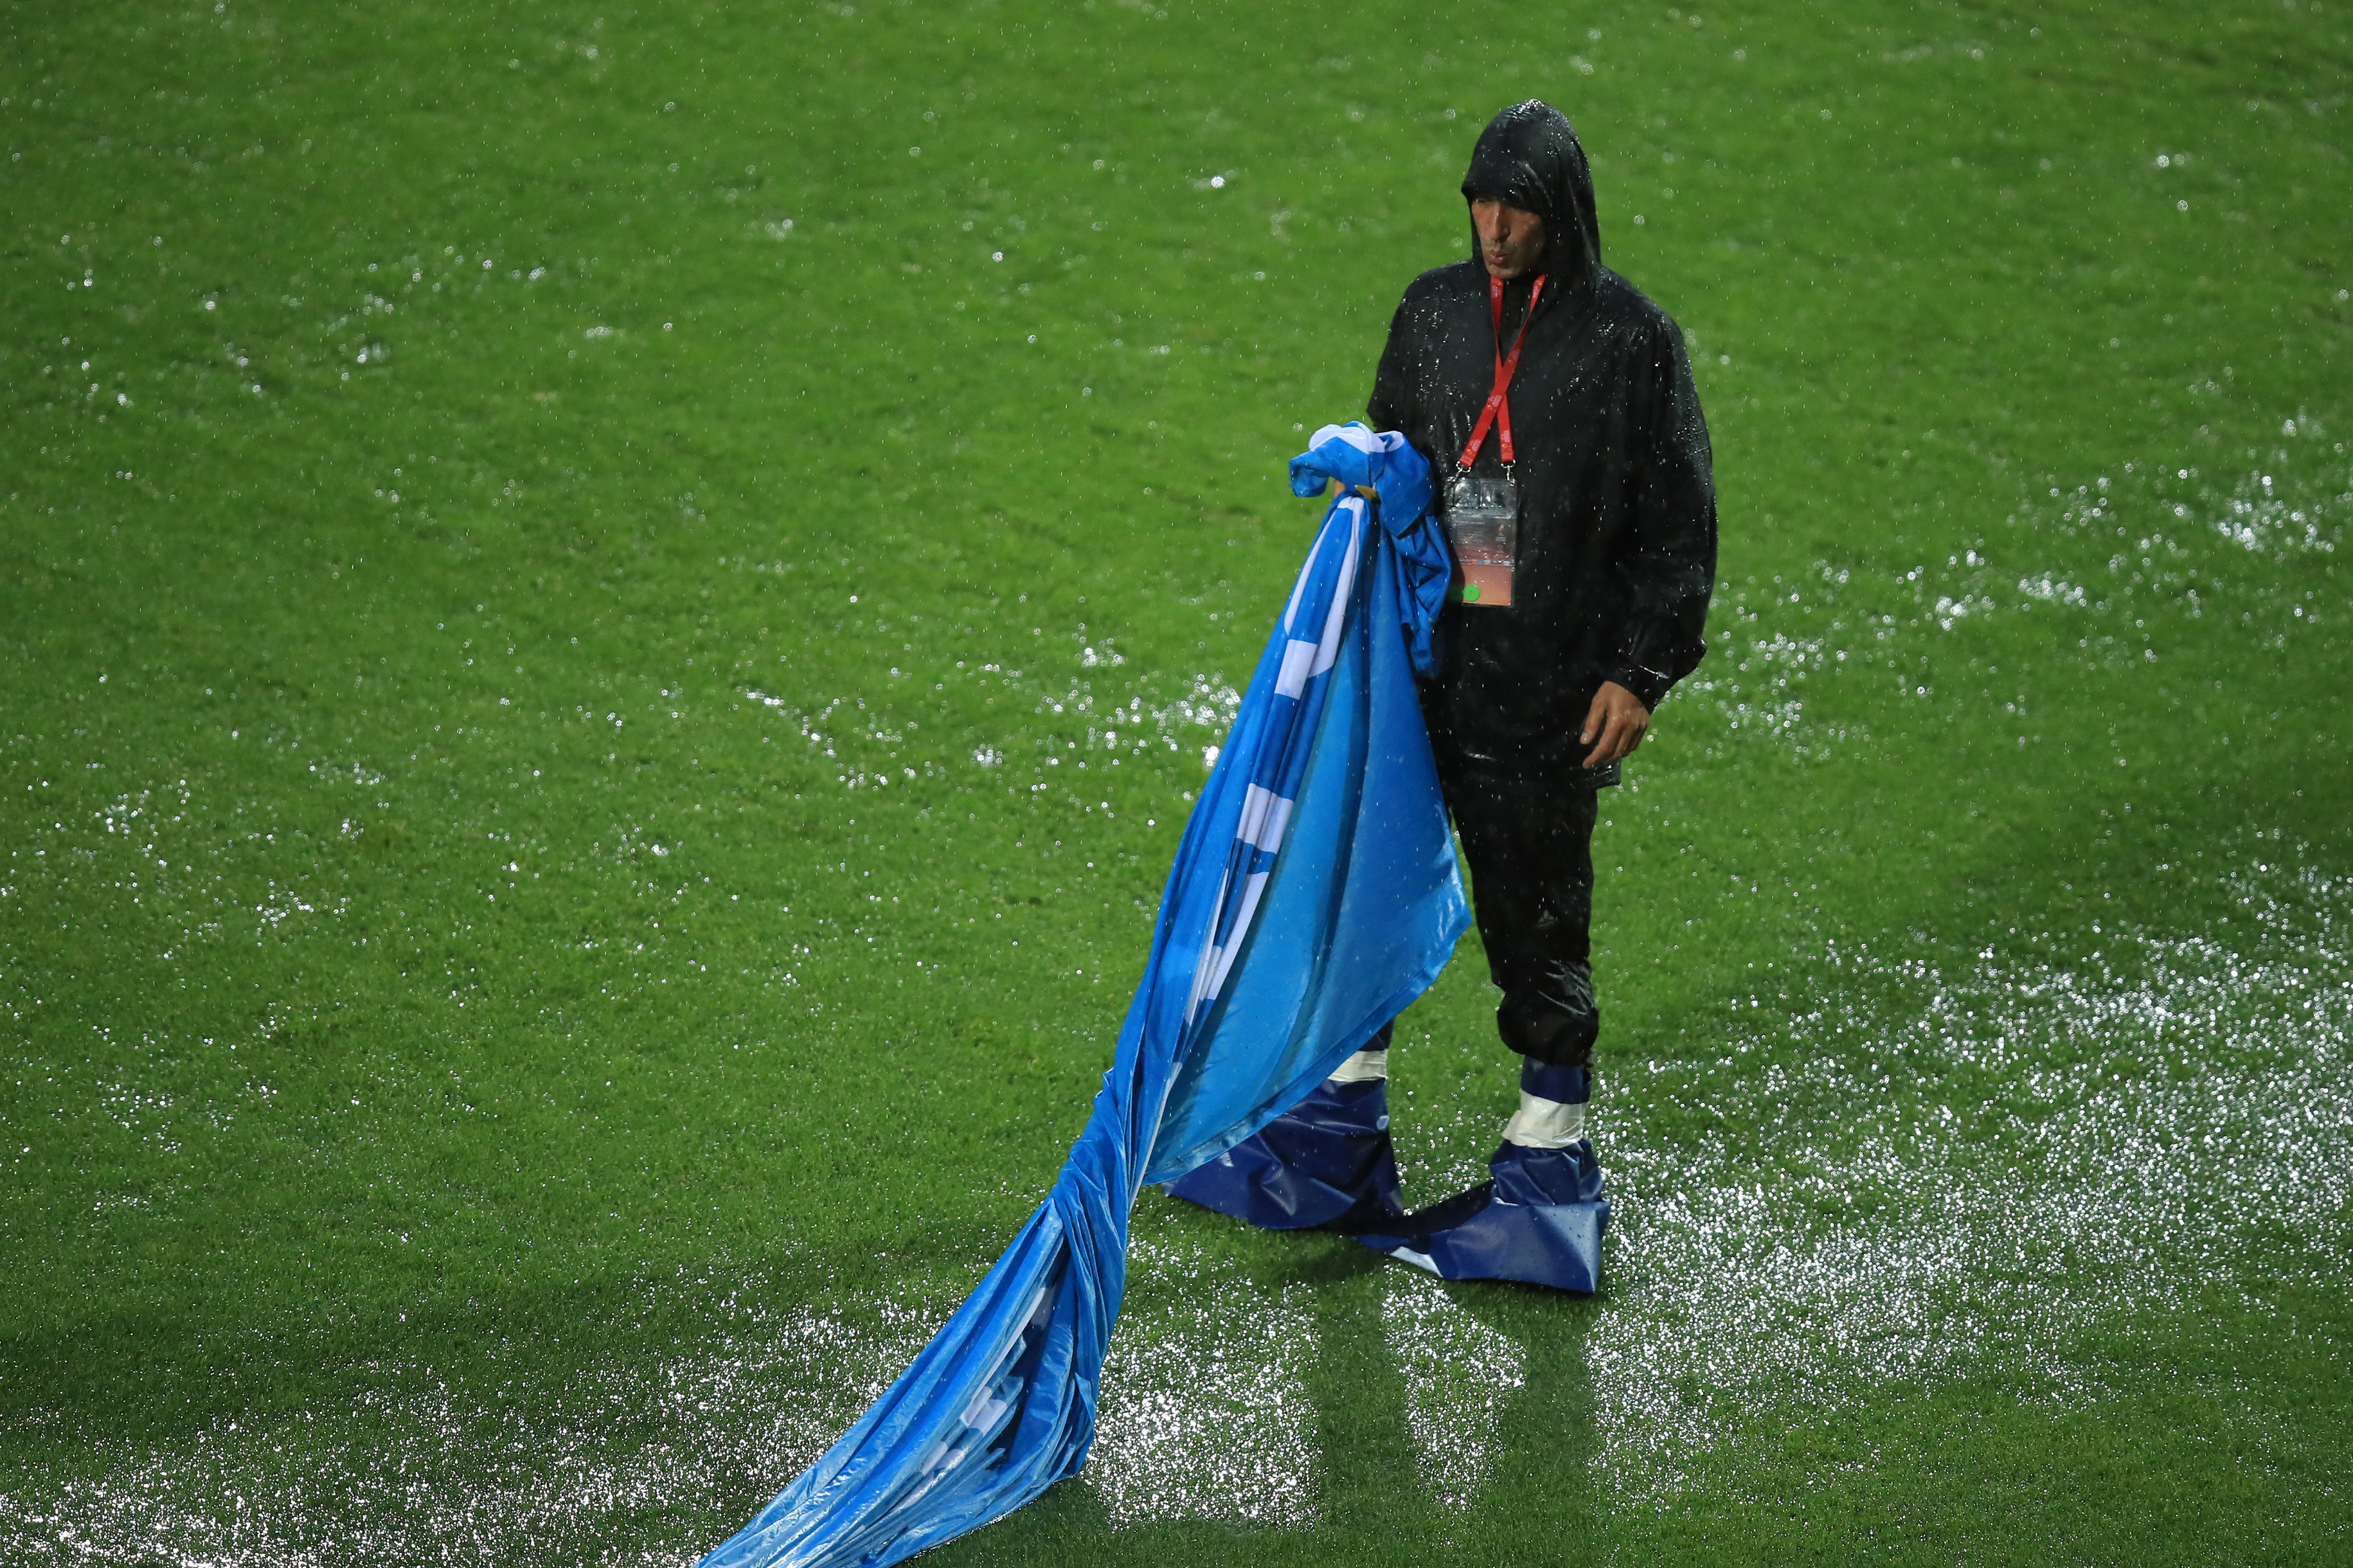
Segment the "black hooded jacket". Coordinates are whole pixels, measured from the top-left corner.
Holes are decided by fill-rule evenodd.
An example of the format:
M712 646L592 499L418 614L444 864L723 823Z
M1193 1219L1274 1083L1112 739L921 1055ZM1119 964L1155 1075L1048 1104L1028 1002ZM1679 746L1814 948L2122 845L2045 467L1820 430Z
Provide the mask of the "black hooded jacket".
M1586 754L1577 739L1596 689L1614 680L1652 708L1704 656L1703 626L1715 572L1716 521L1710 445L1679 329L1665 312L1601 263L1589 164L1566 117L1535 100L1502 112L1479 137L1462 191L1495 195L1542 217L1548 239L1543 290L1509 394L1521 516L1511 606L1447 605L1442 668L1423 699L1440 754L1548 769ZM1367 411L1374 428L1400 430L1429 462L1438 483L1452 473L1493 383L1495 352L1487 278L1473 235L1472 258L1423 273L1408 288L1393 320ZM1533 279L1525 276L1506 285L1502 337L1507 347L1526 311ZM1499 439L1492 427L1473 467L1500 474Z

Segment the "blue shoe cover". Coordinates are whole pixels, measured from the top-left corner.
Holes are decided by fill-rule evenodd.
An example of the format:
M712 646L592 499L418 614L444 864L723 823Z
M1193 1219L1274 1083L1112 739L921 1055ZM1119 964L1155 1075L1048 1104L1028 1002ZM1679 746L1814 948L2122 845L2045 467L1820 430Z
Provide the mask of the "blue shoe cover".
M1597 1289L1600 1274L1600 1237L1609 1214L1602 1177L1588 1140L1561 1149L1530 1148L1505 1142L1490 1160L1492 1180L1379 1229L1360 1228L1358 1237L1365 1245L1446 1279L1513 1280L1588 1293Z
M1404 1214L1387 1112L1385 1079L1345 1083L1323 1082L1292 1110L1241 1143L1165 1186L1175 1196L1262 1227L1282 1230L1323 1226L1354 1232L1368 1226L1390 1226Z

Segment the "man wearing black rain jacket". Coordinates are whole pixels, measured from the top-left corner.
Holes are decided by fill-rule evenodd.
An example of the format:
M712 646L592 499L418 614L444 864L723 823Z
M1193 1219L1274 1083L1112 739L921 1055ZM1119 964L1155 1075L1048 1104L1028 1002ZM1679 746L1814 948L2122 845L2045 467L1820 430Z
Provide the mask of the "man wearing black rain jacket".
M1421 693L1441 783L1465 853L1475 914L1497 986L1502 1039L1523 1058L1520 1102L1490 1163L1492 1180L1410 1215L1403 1214L1386 1101L1387 1026L1294 1109L1169 1191L1262 1226L1340 1228L1393 1257L1449 1278L1503 1278L1591 1291L1609 1203L1585 1124L1599 1017L1588 963L1596 790L1612 784L1668 689L1698 663L1715 568L1715 515L1710 446L1679 330L1663 311L1602 264L1589 168L1573 130L1558 110L1533 100L1500 113L1480 137L1461 187L1473 220L1474 256L1416 278L1396 311L1367 412L1374 429L1400 431L1432 467L1463 578L1441 621L1441 667Z
M1474 256L1416 278L1397 309L1368 407L1374 428L1400 430L1429 462L1440 488L1458 469L1496 379L1497 362L1525 326L1525 344L1504 395L1514 447L1519 529L1509 607L1454 601L1444 616L1444 668L1424 691L1425 713L1469 866L1478 922L1503 998L1497 1020L1505 1045L1535 1061L1588 1066L1599 1025L1588 963L1595 789L1618 782L1618 760L1638 745L1658 703L1699 661L1715 569L1716 515L1708 437L1679 329L1666 313L1602 262L1589 164L1566 117L1534 100L1500 113L1479 138L1461 189L1473 209ZM1492 428L1470 464L1475 476L1504 473L1501 431ZM1495 284L1501 283L1500 322L1490 311Z

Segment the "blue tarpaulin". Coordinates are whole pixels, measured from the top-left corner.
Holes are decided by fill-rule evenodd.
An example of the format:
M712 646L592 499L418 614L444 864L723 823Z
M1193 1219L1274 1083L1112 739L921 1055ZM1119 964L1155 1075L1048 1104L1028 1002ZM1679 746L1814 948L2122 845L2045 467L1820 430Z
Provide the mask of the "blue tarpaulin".
M1101 1369L1123 1294L1129 1213L1142 1184L1171 1180L1240 1142L1296 1102L1432 983L1468 923L1468 910L1412 676L1427 661L1449 571L1446 546L1429 515L1429 468L1399 436L1325 426L1290 471L1294 493L1314 496L1334 479L1344 488L1324 519L1183 836L1162 900L1146 966L1091 1116L1050 1194L984 1280L887 1392L816 1462L701 1568L807 1568L893 1563L1013 1510L1080 1468L1092 1442Z

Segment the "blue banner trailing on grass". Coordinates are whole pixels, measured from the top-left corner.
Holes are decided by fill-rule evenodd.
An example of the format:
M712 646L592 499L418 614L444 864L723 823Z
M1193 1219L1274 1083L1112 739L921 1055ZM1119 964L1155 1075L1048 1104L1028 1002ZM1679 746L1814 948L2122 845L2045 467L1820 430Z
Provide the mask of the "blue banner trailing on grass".
M1129 1212L1142 1184L1171 1180L1240 1142L1300 1100L1435 980L1469 919L1412 674L1428 664L1449 568L1445 544L1430 517L1428 466L1397 434L1325 426L1291 468L1292 489L1303 497L1340 483L1181 840L1158 912L1148 961L1090 1119L1050 1194L982 1283L887 1392L824 1455L700 1568L828 1568L894 1563L1017 1509L1082 1465L1092 1437L1100 1374L1124 1289Z

